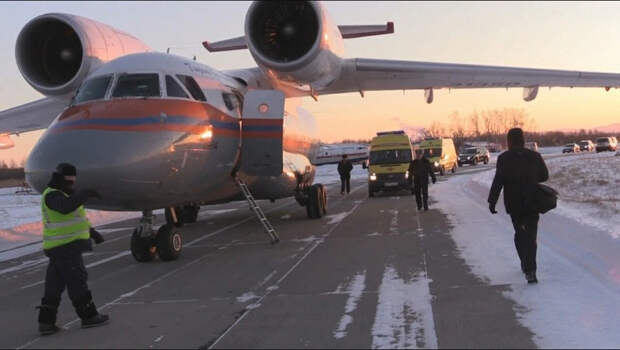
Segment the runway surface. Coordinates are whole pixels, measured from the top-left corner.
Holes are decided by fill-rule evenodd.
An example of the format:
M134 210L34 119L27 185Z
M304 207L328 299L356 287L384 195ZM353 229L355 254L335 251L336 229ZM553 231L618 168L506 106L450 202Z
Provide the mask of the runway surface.
M405 192L382 194L368 199L366 180L354 180L350 195L341 196L336 186L329 186L329 213L320 220L307 219L305 210L292 199L260 203L283 241L273 247L246 202L204 207L197 223L183 226L184 246L180 260L169 262L136 263L128 250L130 234L136 224L136 218L104 227L106 242L84 256L89 272L89 284L100 312L111 314L111 322L104 327L82 330L67 295L63 294L58 323L66 329L49 337L38 337L35 306L40 302L47 259L40 253L0 263L0 348L262 348L303 347L358 348L433 348L437 347L498 348L535 348L534 333L517 320L518 305L505 294L511 290L511 283L494 284L474 274L463 259L450 233L453 229L445 213L437 209L433 199L429 212L417 212L413 197ZM438 186L449 186L459 175L442 177ZM459 170L461 177L490 166Z

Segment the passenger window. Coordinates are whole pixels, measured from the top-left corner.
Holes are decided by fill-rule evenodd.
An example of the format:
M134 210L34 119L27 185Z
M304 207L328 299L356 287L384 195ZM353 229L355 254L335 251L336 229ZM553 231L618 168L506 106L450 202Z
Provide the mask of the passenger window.
M112 78L111 76L105 76L91 79L84 82L79 89L73 100L72 104L77 104L89 101L96 100L104 98L109 85Z
M167 75L166 76L166 85L167 95L168 97L172 97L189 98L189 97L182 88L171 76Z
M199 86L196 82L191 76L181 75L177 75L177 77L183 84L187 89L193 97L194 99L202 101L206 101L206 98L203 93Z
M119 97L160 97L159 77L158 74L126 74L119 76L119 77L112 96L116 98Z

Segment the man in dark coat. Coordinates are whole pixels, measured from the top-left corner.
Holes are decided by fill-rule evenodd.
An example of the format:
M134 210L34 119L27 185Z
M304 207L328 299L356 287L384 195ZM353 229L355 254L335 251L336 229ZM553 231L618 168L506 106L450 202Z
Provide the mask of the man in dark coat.
M347 155L344 154L341 161L338 164L338 172L340 176L341 184L341 195L344 195L345 191L346 186L346 193L349 194L350 192L350 181L351 173L353 166L351 162L347 159Z
M537 229L539 214L530 208L528 204L534 193L537 184L548 179L548 171L544 161L539 153L528 149L524 148L524 137L522 129L514 128L508 131L507 138L508 150L500 155L497 160L496 172L488 198L489 208L492 214L497 213L495 207L502 189L504 189L504 202L506 211L511 217L515 232L514 241L521 263L521 268L526 277L527 283L537 283L536 271Z
M55 324L62 293L66 287L76 312L81 319L83 328L98 326L108 321L108 315L99 314L93 302L91 293L87 284L88 274L82 258L83 252L92 250L91 238L98 244L103 242L104 238L94 229L90 226L87 238L74 240L68 243L46 248L45 243L47 238L44 230L44 254L50 258L45 279L44 296L41 301L40 310L38 318L39 326L39 332L43 335L53 334L61 330ZM74 192L73 185L76 179L76 168L68 163L60 163L54 172L42 199L43 216L46 217L47 210L60 215L76 215L75 221L80 218L75 214L83 211L83 204L91 197L102 198L95 190L86 190ZM63 236L53 237L58 242ZM59 225L53 223L48 225Z
M430 161L425 157L422 149L416 149L415 154L415 159L410 162L408 171L410 182L412 178L413 185L412 194L415 194L416 199L417 209L421 210L423 205L425 211L428 211L428 183L429 175L432 179L433 185L436 181L436 178L431 166Z

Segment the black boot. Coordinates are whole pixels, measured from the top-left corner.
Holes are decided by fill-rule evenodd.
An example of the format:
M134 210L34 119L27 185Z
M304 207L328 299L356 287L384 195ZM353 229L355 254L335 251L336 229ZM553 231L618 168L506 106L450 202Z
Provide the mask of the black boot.
M536 274L533 270L532 272L526 272L525 275L526 279L529 285L530 284L538 283L537 276L536 278Z
M87 328L96 327L105 324L109 320L109 316L104 314L99 314L93 301L92 300L92 296L90 291L81 298L73 303L77 314L81 318L82 322L81 321L82 328Z
M50 300L43 298L40 306L36 306L39 310L38 322L39 324L39 333L44 336L53 334L58 332L61 329L55 325L56 321L57 312L60 300Z

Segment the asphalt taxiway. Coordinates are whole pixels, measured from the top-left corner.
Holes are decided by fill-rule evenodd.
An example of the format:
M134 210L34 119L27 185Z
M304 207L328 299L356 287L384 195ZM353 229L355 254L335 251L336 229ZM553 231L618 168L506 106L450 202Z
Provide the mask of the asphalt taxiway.
M61 333L46 337L38 337L35 306L40 302L47 259L40 253L0 263L0 348L265 348L300 347L359 348L403 347L534 348L533 333L518 322L514 302L502 295L509 285L491 285L473 274L462 259L450 234L451 227L445 215L433 207L427 212L417 212L413 196L404 192L378 195L368 199L366 181L355 180L350 195L340 196L337 186L328 186L329 213L317 221L306 218L305 210L292 199L259 202L281 238L280 244L272 245L245 201L204 207L197 223L183 226L184 249L180 258L172 262L137 263L128 251L130 234L137 220L129 220L102 227L107 241L85 256L93 298L101 312L111 314L110 324L99 328L81 329L68 297L64 293L57 322L65 328Z

